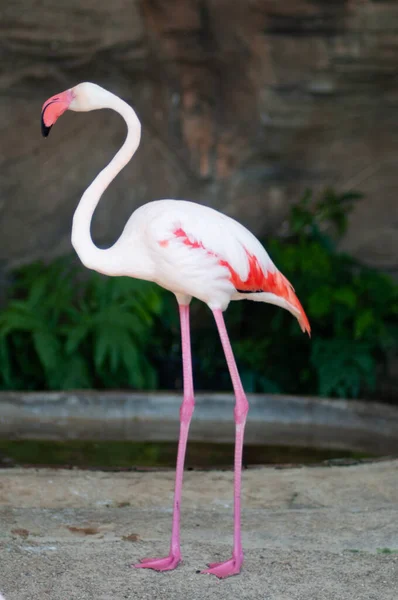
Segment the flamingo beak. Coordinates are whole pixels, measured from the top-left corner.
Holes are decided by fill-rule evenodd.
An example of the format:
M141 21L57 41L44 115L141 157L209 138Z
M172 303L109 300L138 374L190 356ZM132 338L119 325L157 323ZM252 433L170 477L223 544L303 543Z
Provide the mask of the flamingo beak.
M68 109L73 97L71 90L63 92L48 99L44 104L42 108L41 119L41 129L43 137L47 137L53 125L62 114Z

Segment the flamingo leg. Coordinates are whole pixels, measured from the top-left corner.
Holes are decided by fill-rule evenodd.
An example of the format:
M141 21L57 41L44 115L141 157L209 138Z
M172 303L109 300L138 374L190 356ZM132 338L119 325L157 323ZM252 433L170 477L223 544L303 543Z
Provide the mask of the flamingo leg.
M239 573L244 560L241 539L241 499L240 501L241 487L242 453L243 448L244 430L249 406L241 381L226 328L222 311L216 308L213 312L226 358L235 394L236 400L234 412L236 432L235 445L234 468L234 534L232 558L224 562L209 564L209 568L201 572L206 573L213 574L220 578L224 578Z
M178 447L173 512L172 530L169 556L162 558L146 558L141 560L140 563L133 565L138 568L148 568L160 571L172 570L177 567L181 561L180 538L180 513L182 486L186 448L190 424L194 408L194 396L191 353L189 314L189 305L184 305L180 304L179 307L181 328L182 350L184 392L183 401L180 410L180 434Z

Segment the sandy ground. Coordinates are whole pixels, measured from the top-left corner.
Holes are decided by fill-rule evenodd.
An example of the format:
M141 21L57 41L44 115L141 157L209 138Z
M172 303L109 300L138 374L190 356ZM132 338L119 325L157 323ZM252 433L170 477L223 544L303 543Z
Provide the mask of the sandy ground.
M163 555L168 549L174 474L170 472L140 472L116 473L39 469L13 469L0 471L0 542L1 560L0 589L7 600L118 600L131 599L204 600L208 599L321 600L396 600L398 596L398 460L344 467L319 467L286 469L264 468L248 470L244 474L243 507L243 535L246 561L241 575L222 581L196 572L210 561L229 557L232 537L232 472L187 472L184 487L182 526L184 562L176 571L164 573L131 569L129 565L141 557Z

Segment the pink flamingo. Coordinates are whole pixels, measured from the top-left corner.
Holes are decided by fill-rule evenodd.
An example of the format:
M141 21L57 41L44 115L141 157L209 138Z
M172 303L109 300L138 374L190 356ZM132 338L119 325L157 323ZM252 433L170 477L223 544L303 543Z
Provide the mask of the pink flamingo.
M310 333L310 325L302 307L290 283L277 269L260 243L249 231L236 221L210 208L191 202L168 199L150 202L138 208L129 219L120 237L110 249L100 249L95 246L90 235L90 225L93 213L104 191L120 171L130 160L139 146L141 126L135 111L123 100L95 84L85 82L50 98L43 105L41 119L43 136L47 136L53 124L68 109L74 111L88 111L105 108L113 109L125 119L127 126L127 136L123 145L112 160L98 175L84 193L74 215L72 231L72 243L83 264L90 269L112 276L127 276L153 281L174 293L179 306L181 328L183 375L183 399L180 411L180 432L177 459L170 554L164 558L146 558L134 567L164 571L174 569L181 562L180 539L180 511L185 452L190 423L194 408L194 390L192 373L189 317L189 304L193 296L208 304L213 313L226 358L236 398L234 414L236 427L234 470L234 532L232 558L224 562L209 564L209 568L203 571L222 578L239 573L243 562L240 515L241 468L243 440L248 404L241 382L222 314L232 300L246 299L274 304L285 308L296 317L303 331Z

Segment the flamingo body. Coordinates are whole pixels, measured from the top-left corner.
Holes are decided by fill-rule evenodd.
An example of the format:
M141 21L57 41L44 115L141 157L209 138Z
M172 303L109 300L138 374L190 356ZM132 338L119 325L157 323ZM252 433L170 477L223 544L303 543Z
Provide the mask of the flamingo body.
M206 303L213 312L230 373L236 400L234 414L236 429L234 493L234 539L231 559L220 563L211 563L204 572L222 578L239 573L243 562L243 553L241 540L240 507L241 472L243 440L248 404L241 382L222 315L231 300L247 299L275 304L290 311L298 320L302 330L310 333L309 322L292 286L276 267L257 238L237 221L211 208L191 202L179 200L157 200L139 207L128 220L120 237L112 247L104 250L96 247L91 238L90 226L94 211L104 191L137 150L140 141L141 125L135 112L128 104L113 94L94 84L85 82L50 98L44 104L42 110L42 133L46 137L54 123L66 110L89 111L104 108L114 109L126 120L127 136L123 145L111 161L97 176L84 193L74 214L72 230L72 243L83 264L89 268L110 276L127 276L153 281L175 294L179 305L181 329L184 394L180 412L180 435L178 447L171 541L169 554L165 558L144 559L134 567L164 571L174 569L181 561L180 538L180 507L185 453L190 423L194 409L194 399L189 320L189 304L193 296Z
M141 278L150 280L177 294L200 299L211 307L225 310L231 300L247 299L275 304L287 309L298 319L303 330L310 331L308 320L292 286L276 267L264 248L254 235L237 221L211 208L189 201L167 199L150 202L140 207L131 215L116 245L117 264L106 273L133 276L136 268L131 256L138 253L142 269L146 267L148 273L142 273ZM123 268L119 271L122 266L119 257L123 257Z

